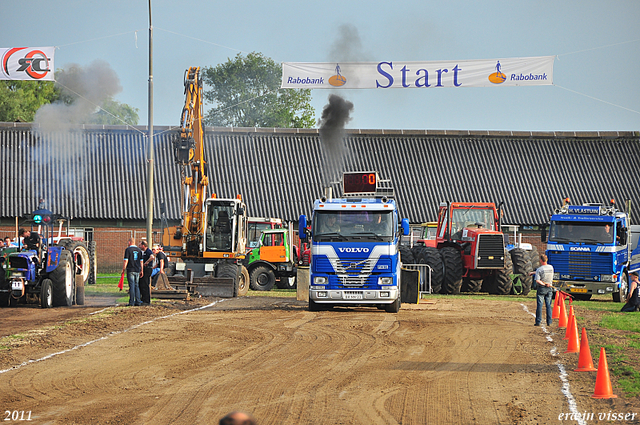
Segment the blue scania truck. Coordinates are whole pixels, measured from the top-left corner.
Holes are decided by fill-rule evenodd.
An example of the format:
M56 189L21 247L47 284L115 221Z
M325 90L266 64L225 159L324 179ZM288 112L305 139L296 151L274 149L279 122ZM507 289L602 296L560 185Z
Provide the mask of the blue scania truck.
M640 271L640 247L638 247L638 237L640 233L640 226L629 224L629 205L626 211L620 211L613 205L607 206L600 204L570 205L566 202L561 208L557 209L550 219L546 253L549 262L554 268L554 286L571 294L578 300L588 300L595 294L611 294L614 301L624 302L629 286L628 274L633 271Z
M397 207L389 181L380 181L377 172L356 172L343 174L343 198L333 199L330 194L314 202L311 230L307 229L307 216L301 215L299 223L299 235L301 239L311 238L311 252L309 294L309 311L329 309L337 305L357 305L374 306L389 312L398 312L401 304L401 261L399 252L400 234L409 235L409 223L407 219L399 220Z

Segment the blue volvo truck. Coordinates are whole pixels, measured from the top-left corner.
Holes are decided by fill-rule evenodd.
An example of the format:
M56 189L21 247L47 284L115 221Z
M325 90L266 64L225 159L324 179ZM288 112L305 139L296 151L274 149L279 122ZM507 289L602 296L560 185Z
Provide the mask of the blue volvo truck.
M358 172L343 174L343 198L333 199L330 194L314 202L311 228L307 230L307 216L301 215L299 223L300 239L311 239L309 298L309 311L329 309L337 305L357 305L374 306L389 312L398 312L401 304L401 261L399 251L400 234L409 235L409 223L406 218L400 222L396 202L392 199L393 191L387 181L380 181L376 172Z
M640 225L631 226L629 220L629 206L626 211L619 211L614 205L608 206L599 204L571 205L566 204L561 208L557 209L550 219L546 252L549 262L554 268L554 286L569 293L578 300L588 300L595 294L611 294L614 301L623 303L628 291L628 273L640 270L640 249L638 245L638 237L640 233Z

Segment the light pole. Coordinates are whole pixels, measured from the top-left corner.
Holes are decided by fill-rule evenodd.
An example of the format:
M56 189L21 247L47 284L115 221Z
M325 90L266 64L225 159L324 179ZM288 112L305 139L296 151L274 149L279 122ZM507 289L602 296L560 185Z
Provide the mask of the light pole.
M154 152L153 129L153 29L151 15L151 0L149 0L149 69L148 92L148 151L147 174L147 226L146 231L148 244L153 246L153 211L154 189Z

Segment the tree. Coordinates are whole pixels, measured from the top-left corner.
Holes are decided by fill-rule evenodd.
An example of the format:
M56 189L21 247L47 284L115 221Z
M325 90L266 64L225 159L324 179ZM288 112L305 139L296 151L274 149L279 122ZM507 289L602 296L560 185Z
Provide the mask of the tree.
M138 108L132 107L128 105L109 98L104 101L102 108L90 116L89 120L91 124L114 125L125 125L123 124L137 125L139 121Z
M0 81L0 122L13 122L17 121L28 122L32 122L36 112L42 105L50 103L54 101L58 98L59 94L52 81L3 81Z
M293 89L279 90L282 76L282 70L279 64L259 53L253 52L244 56L240 54L217 67L203 67L202 81L212 89L203 91L205 99L215 107L205 114L205 124L213 126L301 128L310 128L315 126L314 111L310 104L311 96L311 89Z

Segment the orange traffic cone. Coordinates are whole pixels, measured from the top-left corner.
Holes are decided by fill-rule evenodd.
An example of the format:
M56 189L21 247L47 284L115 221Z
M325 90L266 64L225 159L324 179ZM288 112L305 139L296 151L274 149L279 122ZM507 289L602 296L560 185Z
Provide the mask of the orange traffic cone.
M578 368L573 371L594 371L598 370L594 367L589 346L587 336L586 330L583 326L581 333L580 346L580 351L578 363Z
M561 296L560 293L556 292L552 314L552 319L559 319L560 311L559 301Z
M573 315L569 325L567 329L570 330L569 340L567 349L564 353L580 353L580 348L578 338L578 334L577 323Z
M595 386L595 390L592 398L604 399L613 398L617 398L617 396L613 394L612 389L608 368L605 349L604 347L601 347L598 370Z
M558 323L558 327L561 328L566 328L568 323L568 319L564 302L564 298L559 301L560 307L560 314Z
M565 335L563 339L567 340L569 339L572 332L573 322L575 319L573 308L572 304L569 309L568 320L568 326L567 324Z

